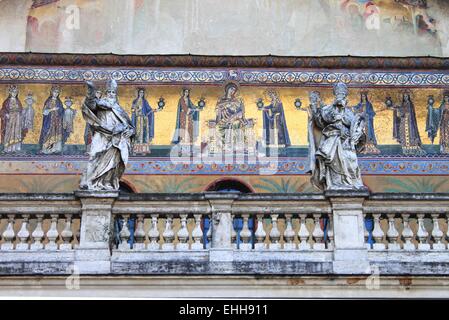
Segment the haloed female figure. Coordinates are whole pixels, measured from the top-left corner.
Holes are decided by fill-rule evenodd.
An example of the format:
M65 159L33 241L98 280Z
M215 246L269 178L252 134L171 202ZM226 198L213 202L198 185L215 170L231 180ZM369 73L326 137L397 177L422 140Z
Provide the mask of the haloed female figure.
M380 150L377 147L377 141L374 128L374 118L376 114L372 104L369 100L367 92L362 92L360 96L360 102L354 108L354 112L358 114L362 115L365 120L366 127L365 128L365 132L367 139L366 143L365 148L361 153L370 154L379 154Z
M403 153L407 155L421 156L426 154L425 150L422 148L422 144L419 133L417 123L414 104L413 103L409 92L403 92L403 98L402 103L397 107L397 111L394 115L394 121L395 123L393 135L397 140L401 144Z
M158 112L158 109L152 109L147 100L145 96L145 89L139 88L137 91L138 97L132 102L132 124L136 131L135 139L135 143L140 144L144 144L149 143L153 140L154 136L154 112Z
M287 147L291 145L288 131L284 113L283 105L281 101L277 92L273 90L267 91L267 95L271 100L271 104L263 107L263 119L264 137L267 145L275 144L278 146Z
M56 86L51 88L51 94L45 102L43 110L43 123L39 143L41 146L42 153L47 154L59 153L62 152L63 146L68 136L68 132L63 127L64 108L62 102L59 97L60 92L60 88Z
M1 123L1 138L5 153L9 153L13 152L20 151L23 139L27 131L24 127L23 129L22 105L18 97L19 92L17 86L9 86L9 96L4 102L0 111Z

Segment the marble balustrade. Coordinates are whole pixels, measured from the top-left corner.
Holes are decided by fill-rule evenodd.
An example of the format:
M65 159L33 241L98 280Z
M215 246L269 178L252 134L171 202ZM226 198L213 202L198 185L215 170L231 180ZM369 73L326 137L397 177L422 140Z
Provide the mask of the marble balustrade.
M449 194L362 194L358 193L294 194L247 194L210 192L194 194L131 194L78 192L73 194L0 194L0 274L35 273L67 273L70 268L77 267L81 273L126 274L228 273L325 274L370 274L375 266L385 273L410 272L420 274L432 273L436 265L440 273L449 274L448 222Z

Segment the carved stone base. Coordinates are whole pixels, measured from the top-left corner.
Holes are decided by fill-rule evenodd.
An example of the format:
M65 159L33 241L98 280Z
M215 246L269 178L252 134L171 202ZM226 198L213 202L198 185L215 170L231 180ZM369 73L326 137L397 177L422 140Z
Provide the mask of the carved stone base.
M370 273L369 264L367 256L367 250L364 237L364 228L363 205L364 199L370 194L366 191L357 191L329 191L325 193L325 196L330 198L333 213L334 239L335 246L333 268L335 273L346 274L359 274Z
M110 241L112 238L112 205L120 193L117 191L101 191L79 190L74 193L81 201L82 219L80 234L80 241L75 260L75 264L78 268L80 273L84 274L89 273L106 273L110 271Z

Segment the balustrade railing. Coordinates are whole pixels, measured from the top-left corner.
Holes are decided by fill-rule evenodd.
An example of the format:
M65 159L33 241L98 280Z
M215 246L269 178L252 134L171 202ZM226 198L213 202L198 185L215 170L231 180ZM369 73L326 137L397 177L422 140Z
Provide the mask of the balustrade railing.
M80 207L79 203L75 201L73 196L35 196L20 195L16 196L0 196L0 251L64 251L76 249L79 244L80 228L81 224Z
M272 251L276 251L280 250L284 251L293 250L303 251L314 250L333 250L333 236L332 215L319 213L309 214L305 213L295 214L288 213L286 214L248 214L234 215L233 219L232 242L235 249L246 251L252 250L259 251L267 250Z
M283 265L281 269L289 273L306 272L302 269L325 273L334 268L336 273L364 273L368 265L378 263L383 269L393 273L400 272L406 263L422 273L430 272L426 263L438 262L439 271L449 274L449 194L412 195L404 194L376 194L347 197L318 194L226 194L214 193L175 195L149 194L120 195L113 194L95 195L20 195L0 195L0 274L22 270L32 271L35 267L45 271L61 264L59 272L65 272L67 266L75 263L89 272L147 272L158 272L159 262L174 261L163 270L175 267L180 272L186 268L216 272L256 272L258 263L265 261ZM357 271L346 269L359 266ZM211 262L229 262L234 260L233 264ZM10 265L18 262L21 267ZM307 268L305 264L316 264ZM447 271L443 263L448 263Z
M118 214L114 215L114 240L115 248L122 251L127 250L169 251L178 251L203 250L210 247L211 238L210 219L209 215L199 214L159 214L155 213L149 214L141 214L136 215L124 214Z
M366 214L365 217L367 230L366 237L367 248L380 251L385 250L393 251L404 250L412 251L419 250L425 251L434 250L448 250L448 214L441 214L435 213L431 214L419 213L377 213L373 214Z
M364 207L365 217L365 241L368 249L375 251L427 251L448 250L449 232L448 234L449 211L446 196L442 197L437 195L431 196L412 196L407 199L392 195L375 195L372 200L367 201Z
M6 224L6 226L1 234L0 246L0 250L71 250L77 248L79 241L79 222L75 224L72 223L73 219L79 220L79 216L71 214L30 214L26 213L22 214L11 214L3 215L2 220L2 224Z

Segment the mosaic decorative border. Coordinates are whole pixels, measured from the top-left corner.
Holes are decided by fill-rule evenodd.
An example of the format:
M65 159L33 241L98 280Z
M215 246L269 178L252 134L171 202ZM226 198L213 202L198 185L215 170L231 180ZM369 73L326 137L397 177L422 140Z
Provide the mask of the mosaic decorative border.
M436 57L363 57L341 56L306 57L260 56L214 56L192 55L127 55L105 54L73 54L29 53L0 53L0 65L40 65L53 66L57 65L86 66L111 66L122 67L126 66L139 67L194 67L251 68L323 68L336 69L340 68L363 69L449 69L449 59Z
M109 79L114 79L121 83L130 84L222 84L229 80L237 81L244 85L292 85L315 86L328 86L340 81L352 86L382 86L421 87L442 87L449 86L449 72L422 72L418 71L406 72L391 71L375 72L335 71L314 71L298 70L294 71L272 70L239 70L157 69L74 68L54 67L0 67L0 82L43 82L74 83L88 81L105 81Z
M275 164L268 162L237 164L200 163L174 162L167 160L157 160L153 159L139 160L134 159L129 162L126 173L130 175L244 175L264 175L263 172L268 175L306 175L308 170L307 158L281 159ZM387 160L367 159L359 159L363 175L449 175L449 159L437 159L433 160L412 158L408 159L401 158ZM70 160L61 158L60 160L46 160L27 161L13 160L0 162L0 174L45 174L49 175L56 174L82 174L88 159Z

